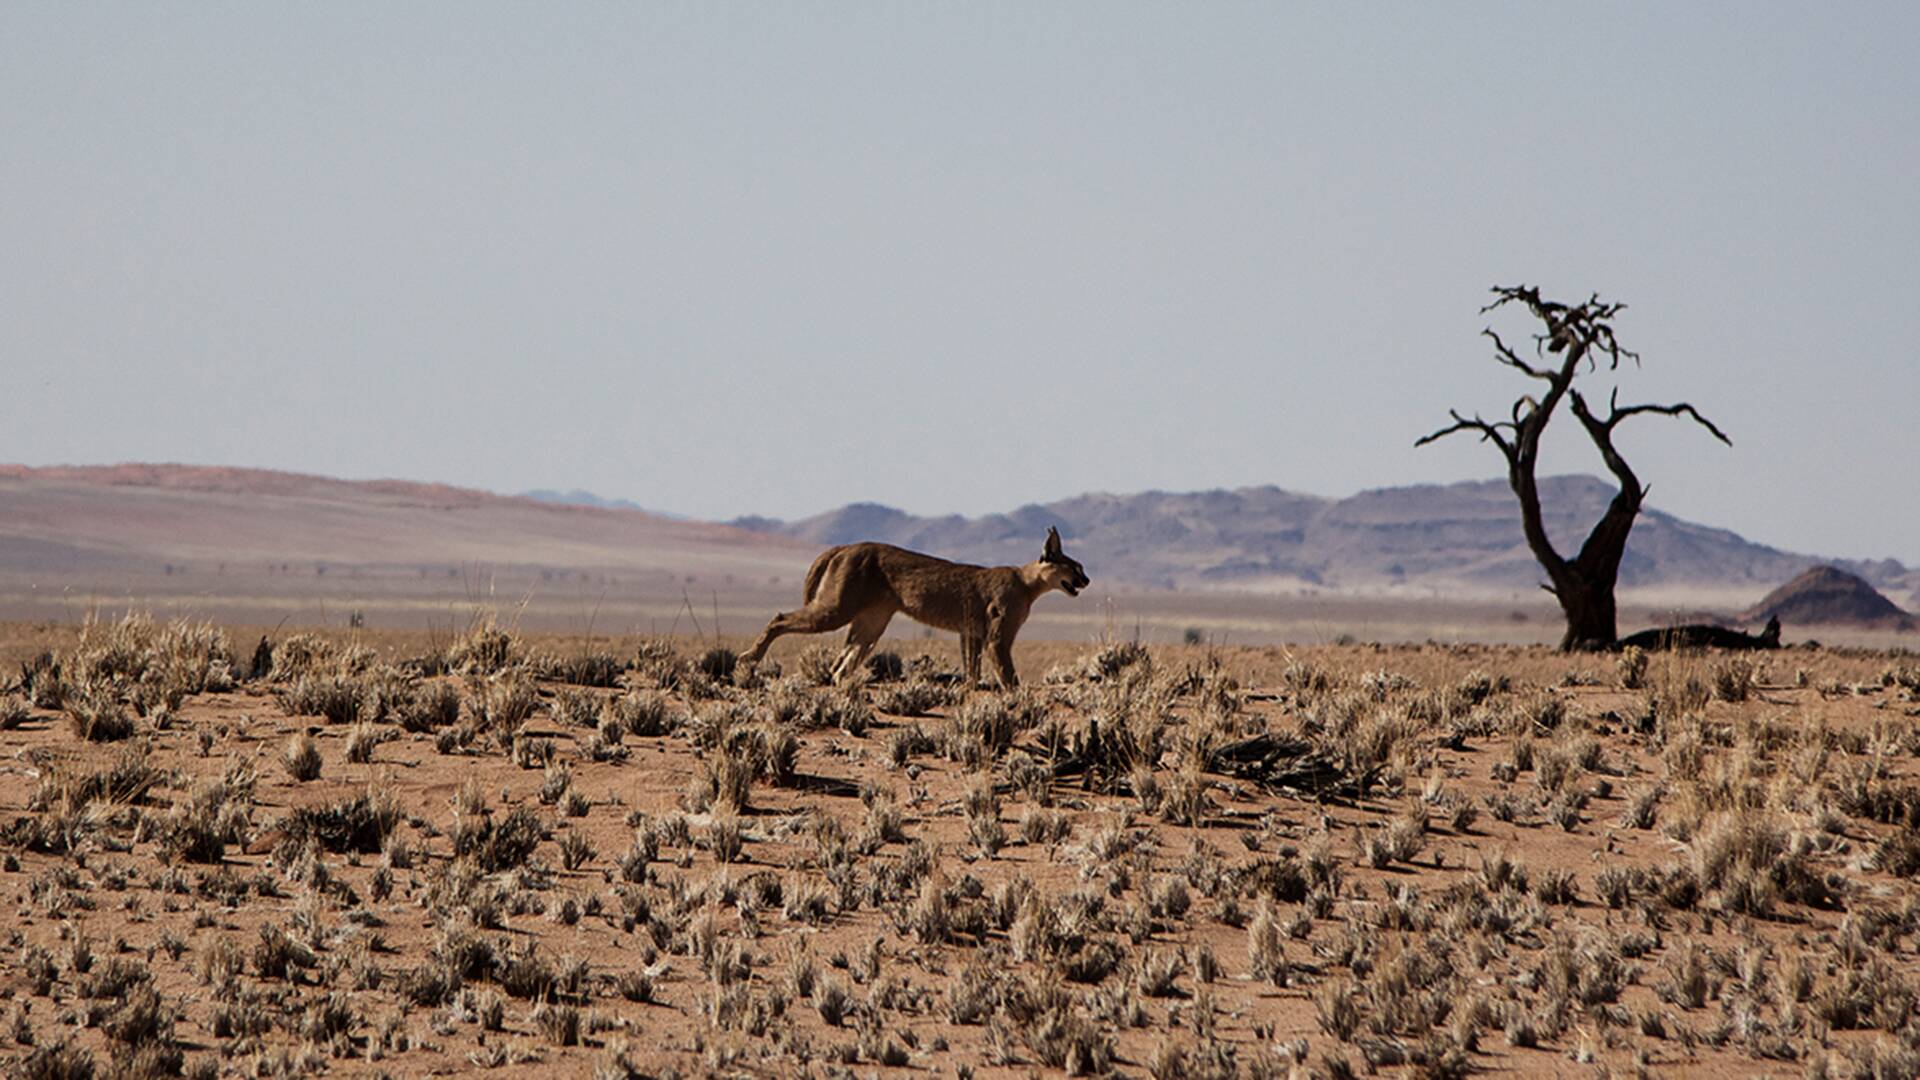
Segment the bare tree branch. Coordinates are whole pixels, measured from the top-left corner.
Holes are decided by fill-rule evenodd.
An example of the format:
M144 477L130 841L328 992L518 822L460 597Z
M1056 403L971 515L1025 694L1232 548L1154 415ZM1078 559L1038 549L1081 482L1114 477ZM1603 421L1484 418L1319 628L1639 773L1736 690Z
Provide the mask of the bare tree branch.
M1537 368L1521 359L1501 338L1493 329L1487 328L1482 331L1483 336L1490 338L1494 343L1498 361L1514 368L1531 377L1551 382L1557 377L1555 372Z
M1624 303L1601 301L1597 292L1582 304L1572 306L1542 298L1536 286L1495 286L1495 300L1480 310L1484 314L1509 303L1521 303L1547 326L1547 333L1535 335L1536 352L1543 355L1577 352L1589 360L1590 367L1597 366L1593 353L1604 353L1610 359L1610 369L1617 369L1622 359L1631 359L1638 365L1640 356L1619 346L1610 321L1627 307Z
M1512 445L1501 433L1501 428L1518 431L1516 424L1504 422L1488 422L1477 416L1470 419L1462 416L1457 410L1448 410L1455 423L1416 440L1416 447L1434 442L1444 437L1464 431L1478 431L1482 441L1493 441L1511 461L1513 455Z
M1610 430L1622 420L1629 416L1644 413L1654 413L1675 416L1687 416L1706 429L1715 437L1728 446L1732 445L1730 438L1711 421L1702 415L1689 403L1682 402L1670 405L1642 404L1619 408L1612 408L1605 425Z

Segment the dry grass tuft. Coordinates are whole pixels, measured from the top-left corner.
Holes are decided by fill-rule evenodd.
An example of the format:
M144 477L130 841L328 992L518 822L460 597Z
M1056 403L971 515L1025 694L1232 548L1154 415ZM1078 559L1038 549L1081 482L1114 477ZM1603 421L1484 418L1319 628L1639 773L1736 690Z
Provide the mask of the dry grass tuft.
M297 782L307 782L319 778L322 768L322 757L316 740L309 734L303 732L291 736L284 745L282 753L282 762L288 775Z

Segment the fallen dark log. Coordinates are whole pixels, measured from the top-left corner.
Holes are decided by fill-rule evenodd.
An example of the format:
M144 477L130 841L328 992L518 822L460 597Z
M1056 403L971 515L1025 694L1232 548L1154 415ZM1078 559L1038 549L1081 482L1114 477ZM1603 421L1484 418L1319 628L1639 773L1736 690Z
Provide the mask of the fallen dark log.
M1232 742L1217 748L1208 755L1207 771L1251 782L1271 791L1282 791L1321 798L1357 799L1366 796L1377 778L1378 766L1355 774L1343 756L1306 740L1268 733Z

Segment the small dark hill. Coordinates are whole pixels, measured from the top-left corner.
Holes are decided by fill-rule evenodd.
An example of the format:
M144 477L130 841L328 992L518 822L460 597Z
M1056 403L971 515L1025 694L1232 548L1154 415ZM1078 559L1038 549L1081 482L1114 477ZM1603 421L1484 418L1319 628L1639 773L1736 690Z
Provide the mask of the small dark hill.
M1809 569L1774 591L1742 615L1742 619L1755 620L1777 616L1789 625L1837 625L1906 630L1915 629L1915 620L1861 578L1833 566L1818 566Z

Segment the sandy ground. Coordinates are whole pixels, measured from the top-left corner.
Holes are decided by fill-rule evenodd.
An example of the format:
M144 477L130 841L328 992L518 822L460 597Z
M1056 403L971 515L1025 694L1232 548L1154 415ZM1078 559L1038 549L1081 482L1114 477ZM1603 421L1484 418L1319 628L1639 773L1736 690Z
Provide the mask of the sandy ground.
M782 640L768 668L719 680L698 673L710 639L517 632L491 657L466 630L303 634L273 627L277 670L231 686L156 626L7 624L0 631L0 677L51 649L67 700L16 676L0 744L0 890L9 911L0 958L0 1058L16 1074L90 1057L132 1075L464 1074L537 1065L558 1075L1346 1075L1366 1072L1517 1075L1914 1075L1920 836L1920 663L1910 655L1815 647L1752 655L1655 654L1637 674L1615 656L1562 656L1531 646L1328 643L1128 648L1132 628L1119 619L1075 643L1023 643L1019 695L959 688L950 642L891 640L905 676L835 689L817 685L823 640ZM357 850L296 813L354 807L385 807L387 825ZM459 698L458 716L402 723L410 696L439 685ZM127 738L88 742L79 731L108 698L132 725ZM302 708L328 679L358 695L341 723ZM261 627L203 633L245 669ZM310 739L319 775L295 780L288 746ZM529 850L487 843L527 824ZM168 707L165 688L210 681Z

